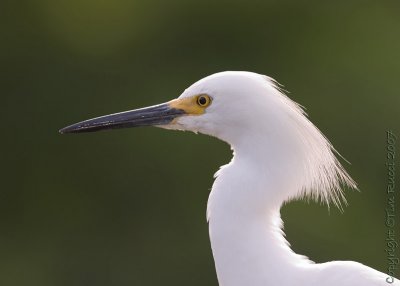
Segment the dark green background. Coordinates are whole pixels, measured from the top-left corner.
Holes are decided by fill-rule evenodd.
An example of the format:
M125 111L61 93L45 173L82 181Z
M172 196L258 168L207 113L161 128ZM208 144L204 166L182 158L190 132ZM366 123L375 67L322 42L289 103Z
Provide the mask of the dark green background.
M313 202L292 202L282 209L287 236L295 251L320 262L338 259L358 261L382 271L386 269L384 212L386 195L386 130L393 129L400 138L400 95L399 86L400 64L400 3L396 1L198 1L61 0L5 1L0 4L1 169L0 214L0 285L34 286L89 285L218 285L209 244L205 210L213 173L230 159L231 153L227 145L207 136L149 128L76 135L59 135L57 129L84 119L166 101L178 96L187 86L206 75L225 70L248 70L270 75L286 86L292 98L306 107L311 119L326 135L351 165L343 162L362 192L346 191L349 204L344 213Z

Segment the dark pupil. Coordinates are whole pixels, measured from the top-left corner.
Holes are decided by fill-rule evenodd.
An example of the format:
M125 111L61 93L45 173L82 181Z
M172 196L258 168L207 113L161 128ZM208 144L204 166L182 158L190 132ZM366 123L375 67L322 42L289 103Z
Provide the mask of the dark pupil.
M208 102L207 101L205 97L200 97L199 100L200 105L204 105Z

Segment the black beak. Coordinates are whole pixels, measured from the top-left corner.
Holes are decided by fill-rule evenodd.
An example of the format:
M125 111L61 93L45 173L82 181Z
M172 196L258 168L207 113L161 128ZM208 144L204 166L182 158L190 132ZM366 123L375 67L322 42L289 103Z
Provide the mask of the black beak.
M92 132L109 129L115 129L133 127L144 126L165 125L170 123L177 117L185 114L185 111L180 109L172 108L169 103L161 104L139 109L103 116L87 120L71 125L59 130L60 133L75 133Z

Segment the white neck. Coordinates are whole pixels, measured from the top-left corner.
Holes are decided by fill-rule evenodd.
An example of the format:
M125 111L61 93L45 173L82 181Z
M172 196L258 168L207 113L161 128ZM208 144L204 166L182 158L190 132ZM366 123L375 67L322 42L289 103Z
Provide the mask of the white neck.
M284 172L279 172L282 166L290 166L289 162L281 162L273 158L280 155L272 148L263 148L264 152L260 154L260 146L254 146L250 148L244 144L240 144L234 147L234 158L230 164L222 168L218 173L208 203L208 213L210 237L219 282L221 286L295 285L296 280L303 276L295 273L301 273L310 268L311 262L304 257L296 254L291 250L281 230L280 207L288 194L298 192L290 189L296 186L285 183L285 172L291 173L290 167ZM265 158L272 158L266 161Z

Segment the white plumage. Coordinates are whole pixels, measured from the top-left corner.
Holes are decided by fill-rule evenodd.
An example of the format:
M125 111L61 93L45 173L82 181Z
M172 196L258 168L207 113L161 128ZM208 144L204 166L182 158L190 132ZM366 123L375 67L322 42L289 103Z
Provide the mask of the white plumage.
M213 97L213 103L202 117L182 117L177 122L177 128L187 130L197 131L214 136L230 144L234 153L232 161L218 171L208 202L208 217L211 243L220 286L311 285L325 286L387 285L387 275L356 262L340 261L316 264L292 251L284 237L280 215L280 208L284 202L294 198L309 196L339 206L344 197L342 193L341 184L355 187L355 183L348 175L335 157L333 147L320 131L308 120L300 106L284 95L271 78L248 72L223 72L205 78L194 84L183 93L181 97L191 96L195 94L206 93Z
M357 285L370 286L399 285L399 279L389 284L387 275L359 263L348 261L339 261L317 264L305 257L294 253L284 237L280 215L280 209L283 203L291 199L309 197L341 207L341 202L345 202L341 186L355 187L355 183L336 159L333 147L320 131L309 121L301 107L286 96L271 78L251 72L223 72L206 77L187 88L179 98L166 104L102 117L82 122L63 129L62 133L93 131L103 129L150 125L171 129L194 131L217 137L231 145L234 155L232 161L217 172L208 203L207 216L209 223L210 239L220 286L318 286L352 286Z

